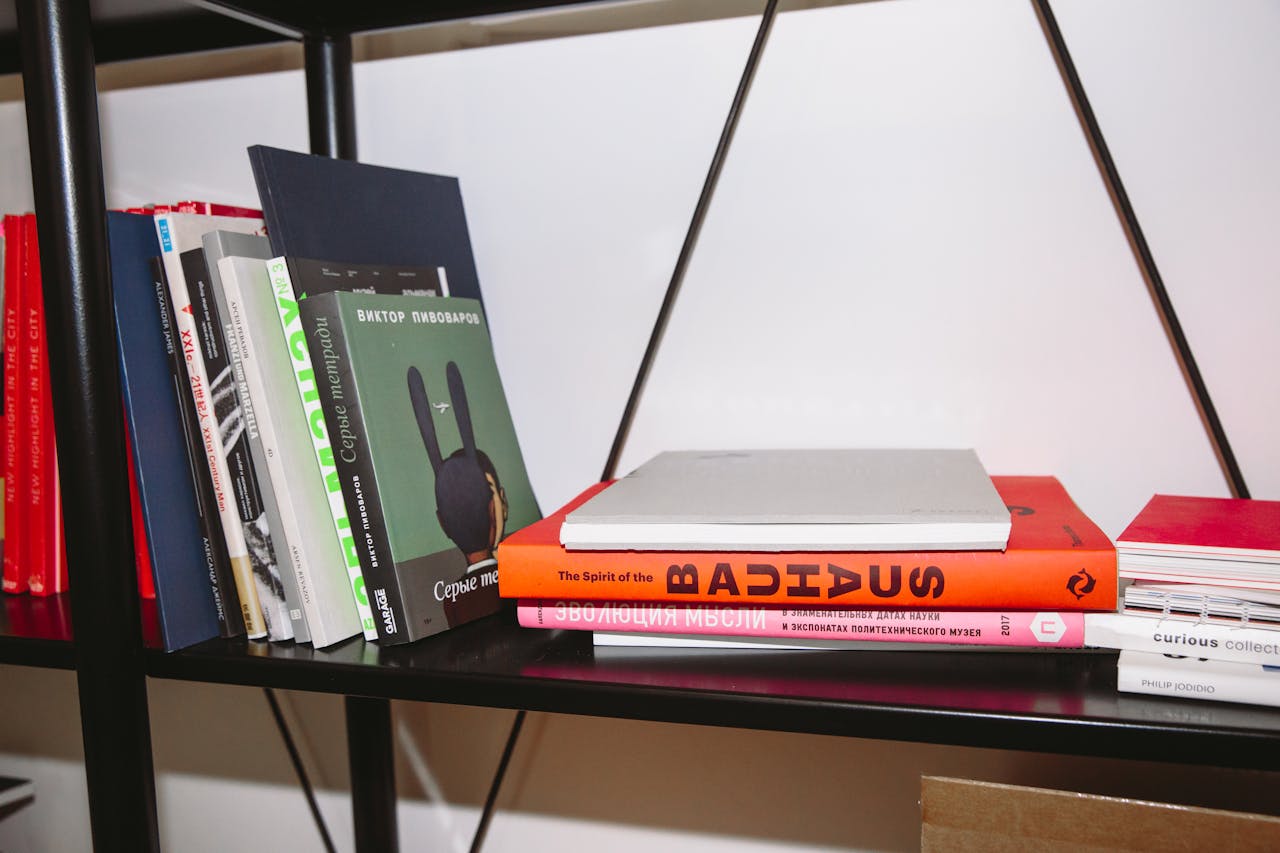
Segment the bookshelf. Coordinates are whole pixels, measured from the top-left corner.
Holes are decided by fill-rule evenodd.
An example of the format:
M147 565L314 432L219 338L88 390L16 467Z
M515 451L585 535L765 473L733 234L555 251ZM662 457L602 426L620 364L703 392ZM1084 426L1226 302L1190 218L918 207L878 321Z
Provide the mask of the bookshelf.
M52 355L62 463L82 476L67 500L69 553L75 577L71 594L42 602L20 596L0 614L0 662L77 671L95 844L102 849L154 849L158 844L146 688L148 677L323 692L348 696L349 730L364 732L355 811L361 849L392 849L395 841L387 700L427 701L659 721L1250 768L1280 767L1280 711L1195 704L1117 694L1111 654L1034 655L970 654L807 653L728 655L680 650L639 653L593 650L583 635L519 630L509 615L493 617L411 646L383 649L357 639L330 649L218 640L172 655L144 647L133 579L123 464L117 404L114 334L110 318L93 61L153 54L160 44L170 53L293 38L305 42L312 149L333 156L355 156L350 33L553 5L539 2L344 3L220 2L199 7L173 2L103 2L92 24L81 6L60 0L20 0L18 19L0 21L6 43L22 47L35 185L51 323L63 332ZM709 198L727 139L723 141L702 196ZM671 299L666 300L645 360L648 365Z

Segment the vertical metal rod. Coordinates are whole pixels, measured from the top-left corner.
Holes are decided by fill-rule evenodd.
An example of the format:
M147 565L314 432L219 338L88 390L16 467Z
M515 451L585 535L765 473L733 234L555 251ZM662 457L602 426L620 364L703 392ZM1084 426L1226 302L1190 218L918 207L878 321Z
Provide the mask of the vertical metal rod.
M1158 269L1074 64L1048 0L1032 0L1050 49L1058 66L1120 219L1148 285L1155 306L1172 345L1180 367L1189 386L1221 468L1234 497L1249 498L1249 491Z
M347 696L345 701L356 848L360 852L394 853L398 848L394 759L389 700ZM304 57L311 150L314 154L352 160L357 158L352 49L350 35L306 35L304 42Z
M393 754L389 746L391 742L391 712L388 700L349 696L345 699L356 853L394 853L398 848Z
M154 780L129 507L116 342L113 317L93 49L87 3L68 0L19 0L17 4L33 183L48 334L50 368L70 580L70 594L92 837L96 850L158 850Z
M315 154L350 160L356 159L356 131L354 105L352 45L349 35L307 35L304 39L304 56L311 152Z
M694 249L736 129L737 123L763 52L776 15L777 0L768 0L752 47L732 102L681 249L617 430L601 479L611 479L615 474L620 454L630 430L638 404Z

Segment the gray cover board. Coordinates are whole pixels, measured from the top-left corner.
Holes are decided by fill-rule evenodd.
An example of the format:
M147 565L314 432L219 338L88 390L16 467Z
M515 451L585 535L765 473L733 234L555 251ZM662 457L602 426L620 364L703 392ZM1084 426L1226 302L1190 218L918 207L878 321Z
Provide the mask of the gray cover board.
M567 516L562 540L573 546L573 531L598 526L618 526L641 532L645 525L725 525L725 540L719 544L732 549L734 530L746 534L745 525L992 525L1007 531L1010 515L973 449L819 449L815 450L684 451L662 452ZM621 540L616 547L629 547Z

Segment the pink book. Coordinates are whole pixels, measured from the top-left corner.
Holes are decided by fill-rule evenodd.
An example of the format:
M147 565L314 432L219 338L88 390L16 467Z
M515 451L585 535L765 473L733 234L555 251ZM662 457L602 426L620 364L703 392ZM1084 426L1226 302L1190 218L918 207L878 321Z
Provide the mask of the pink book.
M848 609L769 607L687 603L521 599L516 610L519 624L529 627L658 634L686 634L728 637L845 640L861 642L949 644L1043 648L1081 648L1084 640L1084 614L1079 612L979 611L912 609Z

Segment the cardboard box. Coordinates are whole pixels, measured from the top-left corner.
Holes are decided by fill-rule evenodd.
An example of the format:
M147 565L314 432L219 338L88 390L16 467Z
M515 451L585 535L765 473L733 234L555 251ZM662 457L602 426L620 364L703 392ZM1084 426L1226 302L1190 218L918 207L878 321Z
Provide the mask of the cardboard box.
M922 776L922 853L950 853L954 851L993 853L1058 853L1088 851L1156 851L1160 853L1211 850L1215 853L1273 853L1280 850L1280 818L1260 815L967 780Z

